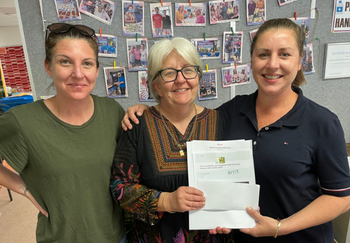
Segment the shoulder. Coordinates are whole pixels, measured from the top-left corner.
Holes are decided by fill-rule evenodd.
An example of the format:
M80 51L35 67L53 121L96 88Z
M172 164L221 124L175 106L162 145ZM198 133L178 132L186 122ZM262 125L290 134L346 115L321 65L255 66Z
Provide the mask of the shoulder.
M110 113L116 112L119 115L124 115L125 111L124 110L118 102L112 98L106 97L102 97L94 95L90 95L93 97L96 108L97 109L106 111Z

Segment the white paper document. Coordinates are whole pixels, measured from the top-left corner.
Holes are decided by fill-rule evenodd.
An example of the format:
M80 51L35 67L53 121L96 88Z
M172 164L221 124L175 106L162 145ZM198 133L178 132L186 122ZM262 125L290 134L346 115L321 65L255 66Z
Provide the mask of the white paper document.
M252 142L249 140L235 140L231 141L195 141L187 142L188 167L189 179L189 186L197 188L204 192L206 199L205 205L201 210L189 211L189 226L191 230L200 230L213 229L219 226L233 229L236 228L251 228L255 226L255 221L246 211L246 206L251 206L255 209L258 209L259 191L259 185L255 185L255 180L254 165L252 151Z

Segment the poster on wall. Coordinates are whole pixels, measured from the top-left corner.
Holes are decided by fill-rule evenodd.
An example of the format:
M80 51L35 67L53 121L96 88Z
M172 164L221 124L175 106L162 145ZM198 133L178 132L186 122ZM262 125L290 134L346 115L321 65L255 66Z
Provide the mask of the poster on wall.
M203 75L202 78L199 83L198 95L198 99L201 100L205 100L216 99L218 98L217 91L217 73L216 69L211 70L203 71Z
M103 35L97 35L98 41L99 39L98 52L98 56L109 57L117 57L117 47L116 49L117 43L117 36L111 35L101 34Z
M222 78L223 86L224 88L236 85L240 85L250 83L250 64L247 64L243 65L237 65L237 67L234 66L222 68Z
M346 0L340 1L334 0L334 6L332 24L332 32L336 33L349 32L350 30L350 20L349 22L350 16L350 0Z
M241 52L243 40L243 32L235 32L233 35L232 32L224 32L223 41L223 47L224 51L222 57L222 63L233 63L237 62L238 63L242 63L242 52Z
M79 9L79 11L102 22L106 24L111 25L112 20L115 12L116 6L117 4L109 0L97 0L93 1L89 0L82 0Z
M219 1L209 1L209 8L210 14L209 12L210 20L210 24L214 24L223 23L234 21L239 21L240 19L239 10L240 12L240 7L239 0L223 0Z
M107 92L107 96L111 98L115 98L128 97L127 87L127 83L125 75L125 68L123 67L118 66L116 67L104 67L104 75L106 88Z
M123 31L123 35L131 35L135 36L135 33L139 35L144 36L144 2L142 1L126 1L122 0L122 13Z
M165 2L162 4L158 3L152 4L150 4L151 15L152 31L153 37L166 37L173 36L172 12L171 3L169 2L165 3Z
M148 48L148 42L147 38L139 38L138 40L134 39L126 39L128 55L128 71L145 71L147 70Z
M207 17L206 8L206 3L193 3L191 4L187 3L175 3L175 25L178 26L206 26L206 15Z
M191 39L191 41L194 45L196 48L199 55L200 55L201 59L218 59L220 58L221 46L221 38L211 38L201 39L197 38L199 39Z
M326 44L325 57L324 79L350 78L350 68L349 70L350 62L350 42L345 42L347 43L330 43Z
M78 8L78 4L77 0L69 0L71 1L63 0L56 0L53 2L55 2L58 19L60 21L66 21L77 20L81 19L80 12L79 14Z
M250 26L255 25L259 25L263 24L266 20L266 7L265 0L246 0L247 5L246 10L247 8L247 25Z

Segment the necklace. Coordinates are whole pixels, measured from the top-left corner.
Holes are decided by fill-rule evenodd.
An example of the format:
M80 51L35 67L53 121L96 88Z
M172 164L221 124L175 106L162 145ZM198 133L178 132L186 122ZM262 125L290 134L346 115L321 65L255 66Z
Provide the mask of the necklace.
M159 104L159 111L162 121L163 124L166 130L169 134L175 143L176 145L180 150L179 152L181 156L185 156L185 154L183 150L184 147L186 147L186 142L189 141L193 134L196 126L197 118L197 109L195 104L194 103L195 113L195 120L189 136L188 139L186 139L185 143L180 144L180 143L177 142L177 140L171 132L165 122L163 115L161 113L161 109Z

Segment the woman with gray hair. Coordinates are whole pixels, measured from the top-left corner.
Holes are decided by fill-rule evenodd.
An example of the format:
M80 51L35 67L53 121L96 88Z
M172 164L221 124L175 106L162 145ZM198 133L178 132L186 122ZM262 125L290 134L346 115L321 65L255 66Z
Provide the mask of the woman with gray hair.
M231 235L210 235L208 230L196 231L189 230L189 224L188 211L201 209L205 203L205 198L202 191L188 186L187 157L186 142L193 140L222 140L225 127L225 121L219 112L193 104L198 92L199 81L202 76L202 64L199 56L193 44L184 38L178 37L171 40L166 39L156 43L150 50L148 61L149 65L148 74L151 92L158 105L151 107L140 118L139 124L134 124L134 129L123 133L119 145L116 150L112 169L111 186L113 197L127 213L131 214L133 218L132 234L134 242L146 242L155 239L159 242L230 242Z

